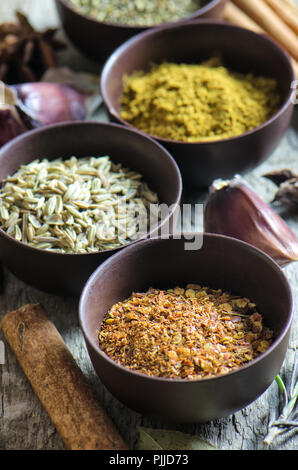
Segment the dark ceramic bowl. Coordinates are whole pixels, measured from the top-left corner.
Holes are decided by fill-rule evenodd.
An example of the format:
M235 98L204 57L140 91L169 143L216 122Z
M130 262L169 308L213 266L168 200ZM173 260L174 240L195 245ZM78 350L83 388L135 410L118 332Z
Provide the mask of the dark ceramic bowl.
M0 180L14 173L22 164L26 164L36 159L46 158L50 159L63 158L69 158L74 155L78 157L93 155L109 155L113 162L120 163L129 168L140 172L150 187L157 192L161 201L172 207L170 211L159 224L159 229L166 224L171 229L178 209L182 190L181 176L175 162L165 149L151 139L146 138L141 134L114 124L86 122L60 124L46 127L26 133L15 139L1 149L0 154ZM0 229L0 259L7 268L19 278L30 285L42 290L57 294L70 295L80 295L82 289L87 280L98 265L122 248L87 254L62 254L34 248L15 240Z
M131 37L145 30L151 29L149 27L133 26L103 22L100 22L89 16L80 13L77 9L73 8L67 0L56 0L56 5L61 22L66 34L75 46L83 53L99 63L107 59L112 52L125 41ZM223 16L224 6L227 0L204 0L201 8L191 15L179 21L179 23L198 18L220 18Z
M186 239L160 239L141 241L136 245L124 249L99 267L87 282L81 297L79 311L80 323L85 339L88 351L95 370L103 383L114 396L133 410L160 420L180 423L205 422L226 416L248 405L261 395L274 380L280 369L286 354L293 312L291 291L285 276L279 266L262 252L249 245L232 238L205 233L202 248L194 251L185 248ZM264 324L274 330L275 338L270 348L256 359L236 371L218 377L200 380L176 380L151 377L136 372L117 364L101 351L97 342L97 331L105 314L112 305L129 297L132 292L145 292L149 287L160 288L171 288L193 282L210 287L223 289L242 296L246 296L256 303L264 317Z
M101 81L101 93L111 120L133 127L120 117L120 102L123 91L123 77L137 70L146 70L150 64L165 61L189 63L198 63L211 57L214 51L219 51L226 66L232 70L244 73L252 72L257 75L269 76L277 80L282 103L278 112L269 120L258 128L233 138L205 143L188 143L158 138L157 139L175 158L181 171L185 188L207 187L215 178L229 178L238 173L244 173L251 170L265 160L273 151L289 126L293 109L291 84L295 77L289 58L278 45L267 37L226 23L209 20L203 20L195 22L160 28L143 33L131 39L115 51L104 66Z

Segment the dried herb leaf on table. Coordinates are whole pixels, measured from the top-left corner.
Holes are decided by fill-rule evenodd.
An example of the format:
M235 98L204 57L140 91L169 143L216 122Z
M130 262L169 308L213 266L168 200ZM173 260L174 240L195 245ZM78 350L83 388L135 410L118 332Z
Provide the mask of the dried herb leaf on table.
M276 378L276 382L283 397L283 406L282 411L278 418L272 421L269 425L268 432L264 440L265 445L271 445L278 435L282 435L283 437L288 436L291 431L298 431L297 409L298 391L298 379L297 375L298 367L298 350L296 349L290 384L288 390L282 378L278 375Z
M48 68L56 66L56 62L55 51L64 48L64 44L55 38L57 29L53 28L42 31L38 31L33 28L24 14L18 11L16 13L17 23L6 22L0 25L0 80L8 84L37 81Z
M173 430L159 429L155 429L140 427L138 428L139 434L139 438L135 448L137 450L218 450L213 444L196 435L192 435Z
M270 180L279 187L275 195L273 202L278 202L288 207L293 208L298 208L298 174L295 174L292 170L286 169L278 170L265 174L264 177Z

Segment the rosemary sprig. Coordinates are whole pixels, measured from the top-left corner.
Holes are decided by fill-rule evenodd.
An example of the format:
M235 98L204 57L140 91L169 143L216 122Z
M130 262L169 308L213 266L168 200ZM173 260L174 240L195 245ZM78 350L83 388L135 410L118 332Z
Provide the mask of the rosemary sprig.
M276 382L282 395L283 399L283 406L282 411L278 418L272 421L269 425L268 432L263 442L267 445L270 445L277 436L285 433L294 429L298 429L298 419L297 421L298 410L295 408L298 400L298 381L297 377L298 359L298 352L296 349L295 354L294 362L289 390L288 391L282 379L279 375L276 378Z

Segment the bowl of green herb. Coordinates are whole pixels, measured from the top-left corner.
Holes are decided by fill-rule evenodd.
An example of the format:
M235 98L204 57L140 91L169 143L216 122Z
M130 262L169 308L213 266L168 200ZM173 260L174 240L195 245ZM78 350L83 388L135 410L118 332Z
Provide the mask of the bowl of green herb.
M76 47L87 56L99 62L104 61L118 46L131 37L147 29L156 27L166 23L182 22L198 18L222 18L226 0L154 0L149 2L145 0L134 0L126 3L120 0L92 0L88 2L81 0L56 0L57 11L66 34Z

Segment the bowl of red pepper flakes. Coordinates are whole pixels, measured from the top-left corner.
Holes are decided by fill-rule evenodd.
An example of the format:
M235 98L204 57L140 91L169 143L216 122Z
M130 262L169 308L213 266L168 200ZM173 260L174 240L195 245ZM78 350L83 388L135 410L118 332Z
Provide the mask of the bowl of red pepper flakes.
M263 325L263 319L256 309L256 305L248 299L232 295L219 289L211 289L194 284L188 284L185 289L180 287L164 290L150 288L146 293L134 293L127 299L112 306L104 318L99 333L99 346L111 359L132 370L152 376L165 378L194 380L216 376L236 370L267 350L272 343L273 331Z
M206 422L227 416L243 408L255 400L271 385L282 366L287 349L293 314L293 303L291 289L282 269L267 255L250 245L230 237L204 233L201 249L189 249L189 235L164 239L147 239L122 250L99 267L88 280L81 296L79 310L80 323L92 363L101 380L113 395L131 409L153 418L167 422L183 423Z

